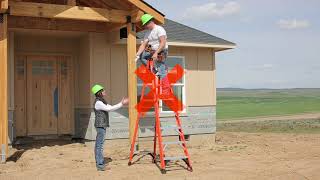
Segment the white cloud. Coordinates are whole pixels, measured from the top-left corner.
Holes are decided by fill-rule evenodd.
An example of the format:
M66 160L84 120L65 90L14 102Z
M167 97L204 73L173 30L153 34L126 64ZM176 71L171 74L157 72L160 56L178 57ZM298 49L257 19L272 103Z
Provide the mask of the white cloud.
M304 29L310 27L310 23L306 20L299 20L295 19L289 20L282 19L278 21L277 24L281 29L286 29L290 30L295 29Z
M237 14L240 12L240 7L239 3L231 1L232 2L227 2L224 4L218 4L214 2L210 2L205 4L200 5L191 7L186 9L186 11L183 16L183 19L190 20L200 20L198 19L204 20L208 20L214 18L220 18Z

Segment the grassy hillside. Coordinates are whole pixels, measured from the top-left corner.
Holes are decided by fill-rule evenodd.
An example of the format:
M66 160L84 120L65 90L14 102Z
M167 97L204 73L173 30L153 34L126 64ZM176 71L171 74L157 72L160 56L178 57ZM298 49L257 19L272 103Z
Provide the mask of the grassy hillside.
M257 90L252 90L238 89L234 90L230 89L218 89L217 94L217 117L218 121L227 119L236 118L256 117L260 116L283 115L299 114L303 113L314 112L320 112L320 89L296 89L274 90L263 89Z

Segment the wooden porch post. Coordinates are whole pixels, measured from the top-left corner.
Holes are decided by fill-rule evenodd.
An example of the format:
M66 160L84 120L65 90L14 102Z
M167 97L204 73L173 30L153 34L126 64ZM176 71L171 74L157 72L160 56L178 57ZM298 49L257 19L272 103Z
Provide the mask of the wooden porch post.
M0 14L0 148L1 160L0 158L1 163L5 163L8 152L8 111L7 84L7 63L8 59L7 50L7 14Z
M137 103L137 80L135 72L136 68L135 58L136 54L136 26L133 22L132 24L130 21L127 24L127 48L128 78L128 86L129 106L129 136L130 144L133 137L133 135L136 119L137 121L137 112L135 108L135 107Z

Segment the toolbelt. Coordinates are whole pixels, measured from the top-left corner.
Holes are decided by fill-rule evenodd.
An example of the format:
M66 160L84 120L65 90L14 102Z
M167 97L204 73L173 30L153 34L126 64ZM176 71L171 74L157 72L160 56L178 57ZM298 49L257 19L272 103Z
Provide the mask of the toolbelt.
M158 61L162 61L166 59L167 58L167 54L166 51L162 50L162 51L158 53L157 59ZM150 53L152 56L155 52L155 50L152 50L151 45L148 45L145 49L145 51Z

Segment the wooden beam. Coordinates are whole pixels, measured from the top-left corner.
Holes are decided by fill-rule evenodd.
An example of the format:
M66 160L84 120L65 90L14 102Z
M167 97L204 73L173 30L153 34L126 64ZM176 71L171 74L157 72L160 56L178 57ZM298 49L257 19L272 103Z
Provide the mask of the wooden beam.
M17 16L21 16L40 17L49 18L81 20L94 21L102 22L119 23L126 23L128 18L126 17L130 15L130 11L118 10L110 10L99 8L93 8L76 6L62 5L52 4L36 3L20 2L10 1L9 5L10 7L10 15Z
M144 15L144 12L140 10L134 10L131 14L131 20L132 22L137 23L141 21L140 19L142 18L140 17Z
M118 31L123 28L127 26L122 24L121 24L116 26L115 26L112 28L108 29L108 32Z
M8 83L7 74L8 53L7 48L7 15L5 14L0 14L0 152L1 156L0 158L0 162L5 163L8 152L8 100L7 87Z
M134 129L135 125L135 123L137 120L137 112L135 108L135 107L137 103L137 78L135 73L136 67L135 57L136 55L136 28L134 23L128 23L127 26L127 53L128 73L128 87L129 107L129 137L130 143L131 143L133 136Z
M0 13L6 12L8 9L8 0L0 0Z
M27 17L9 16L8 27L10 29L32 29L43 30L64 31L68 31L89 32L106 33L110 31L116 27L120 25L118 24L109 23L97 22L89 21L71 20L53 19L45 18Z
M111 8L107 6L106 7L103 3L102 5L100 1L100 3L96 1L92 1L92 0L91 1L85 0L80 0L78 1L80 6L85 6L98 8L102 8L110 10L114 8Z
M67 5L72 6L76 6L77 4L76 5L76 0L67 0Z
M145 13L143 11L136 9L137 10L133 10L131 13L131 21L132 23L136 23L136 27L138 28L142 28L139 25L140 20L141 16ZM126 27L126 24L120 24L116 26L115 26L107 31L111 32L114 31L118 31L123 28ZM137 28L136 31L137 33Z
M158 12L140 0L127 0L131 3L137 7L141 10L147 13L152 15L157 22L161 24L164 24L165 20L164 16L162 15Z

